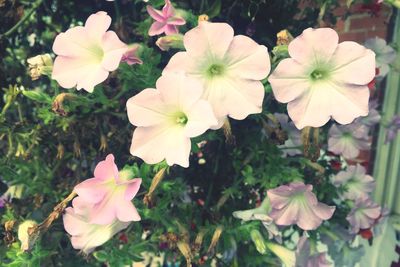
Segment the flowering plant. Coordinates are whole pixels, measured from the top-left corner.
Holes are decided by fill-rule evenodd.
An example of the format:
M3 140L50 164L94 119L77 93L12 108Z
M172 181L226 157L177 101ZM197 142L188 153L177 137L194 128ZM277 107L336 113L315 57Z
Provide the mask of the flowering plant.
M301 1L205 1L161 0L109 1L99 0L90 5L73 1L56 1L38 0L21 8L30 8L20 22L0 36L0 44L8 43L3 56L9 87L4 89L0 119L0 207L4 245L0 245L0 261L7 266L55 266L59 263L74 266L300 266L354 266L379 250L374 242L387 246L386 255L375 257L377 267L399 259L394 249L398 243L389 210L372 198L376 184L369 163L377 125L381 120L378 91L396 56L396 51L381 39L345 41L336 30L332 17L339 2L323 0L297 13ZM399 128L395 118L382 126L388 126L387 143L394 139ZM26 62L27 70L22 71L13 65L14 61ZM23 25L27 20L32 25L27 36ZM8 26L8 19L0 28ZM4 3L0 2L0 15Z

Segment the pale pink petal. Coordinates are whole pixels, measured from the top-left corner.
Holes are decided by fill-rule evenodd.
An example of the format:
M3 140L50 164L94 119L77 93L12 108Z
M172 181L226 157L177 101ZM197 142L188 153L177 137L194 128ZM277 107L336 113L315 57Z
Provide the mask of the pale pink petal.
M162 10L162 15L163 13L164 17L170 17L175 15L175 10L172 5L170 1L171 0L165 0L165 4Z
M100 41L102 38L104 33L107 31L111 24L111 17L107 15L107 13L103 11L100 11L95 14L90 15L86 21L85 26L87 34L92 38Z
M106 225L112 223L115 219L117 215L117 210L119 205L123 204L127 201L119 201L119 199L123 199L123 196L114 195L109 193L108 192L107 200L106 198L102 201L94 205L90 214L89 219L89 223L93 224L97 224ZM132 202L131 205L133 205ZM82 196L81 194L80 197Z
M275 69L268 79L270 83L275 97L278 101L283 103L287 103L294 100L302 95L306 91L310 89L311 85L308 75L309 74L305 67L297 62L296 60L289 58L282 60Z
M104 52L104 54L103 59L101 63L104 69L108 70L109 71L113 71L117 69L124 53L126 52L128 48L126 44L121 41L120 40L116 34L116 33L112 31L108 31L103 35L102 40L102 45Z
M109 74L109 72L101 67L102 66L97 66L97 68L92 68L91 70L84 79L78 81L76 86L78 90L83 89L90 93L93 92L95 86L101 83L106 80Z
M167 65L164 69L163 71L163 75L170 73L180 73L184 72L185 73L196 77L201 75L202 74L198 68L197 67L197 62L190 57L187 52L179 52L174 55L171 58Z
M149 5L147 5L146 8L149 15L154 19L159 22L163 22L165 21L164 16L164 14L160 11L156 9Z
M236 35L233 39L225 56L228 66L229 74L236 77L240 77L244 79L248 79L261 80L267 77L271 68L270 64L270 60L267 48L263 45L259 45L254 41L250 38L242 35Z
M166 106L163 101L160 91L153 89L144 89L143 91L131 98L127 101L127 111L129 120L133 125L138 126L151 126L159 124L165 121L167 114L166 110Z
M183 18L176 16L174 17L170 17L167 22L168 24L173 25L182 25L186 24L186 22Z
M78 235L83 234L87 231L89 227L85 224L80 223L82 220L79 215L75 214L73 207L69 207L65 209L65 213L63 216L63 221L64 227L67 233L71 235Z
M130 180L126 182L127 186L124 197L126 199L124 200L129 200L129 201L133 199L136 195L139 190L142 180L141 178L137 178Z
M330 62L336 66L334 71L332 74L334 80L343 82L344 83L348 83L360 85L365 85L372 81L375 76L375 53L361 45L354 42L347 41L339 44Z
M81 57L86 54L91 50L91 46L95 44L93 40L89 39L89 37L86 33L86 29L81 26L77 26L66 31L65 33L61 33L57 35L53 44L53 52L57 55L61 56L76 57ZM86 56L89 57L90 55Z
M173 127L169 126L159 127L153 126L155 127L138 127L134 132L130 151L133 156L137 156L144 160L147 164L155 164L160 162L165 159L169 165L177 164L183 167L189 167L189 157L191 145L190 139L184 135L184 129L180 126Z
M100 161L95 168L94 173L95 178L102 180L115 179L119 178L118 177L118 168L115 163L115 159L113 155L109 154L104 161Z
M104 188L103 181L98 178L91 178L93 179L88 179L82 182L75 186L74 191L83 199L87 202L92 203L97 203L103 200L106 194L107 194L107 190L108 189Z
M235 78L222 78L221 79L215 78L207 82L204 98L209 101L213 108L215 114L218 119L227 115L233 118L233 119L242 120L251 114L261 113L262 109L262 106L265 90L261 82L259 81Z
M291 57L297 61L305 64L327 62L331 57L337 48L339 39L338 35L335 30L328 28L323 28L315 29L309 28L304 30L302 34L289 43L288 51Z
M150 27L148 32L149 36L153 36L161 34L165 31L166 24L161 22L155 21Z
M138 212L132 203L124 201L124 202L119 203L118 207L117 205L117 210L116 217L122 222L136 221L140 221L142 219L141 218Z
M202 134L206 131L212 126L217 126L218 122L214 115L211 105L205 100L201 100L194 104L186 113L188 120L184 130L185 132L185 136L190 137L194 137L198 136Z
M183 111L189 111L193 105L200 99L203 93L203 86L198 80L182 75L175 74L167 74L162 76L157 80L156 85L157 89L160 93L163 101L166 105L176 105Z
M234 33L233 28L229 25L225 23L216 23L202 22L195 28L187 32L184 37L184 45L188 54L192 57L204 57L204 55L211 54L216 58L223 58L229 47L233 39Z

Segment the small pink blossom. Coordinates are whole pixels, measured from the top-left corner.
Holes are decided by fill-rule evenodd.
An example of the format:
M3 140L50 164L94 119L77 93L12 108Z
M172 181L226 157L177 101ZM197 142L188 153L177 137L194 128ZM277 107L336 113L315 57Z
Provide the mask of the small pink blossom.
M187 32L184 36L183 41L186 51L176 53L170 60L168 64L164 69L163 74L184 72L189 76L195 78L200 81L205 89L202 98L207 100L212 106L219 123L215 128L218 128L222 126L227 116L237 120L244 120L249 114L261 113L265 90L261 80L267 77L270 70L270 61L268 51L266 47L258 44L250 38L242 35L238 35L234 36L234 31L232 27L225 23L219 23L201 22L197 27Z
M63 217L64 228L71 236L71 243L73 248L82 250L83 253L88 254L92 252L96 247L102 245L114 236L118 232L128 227L131 222L122 222L116 219L113 220L106 224L95 224L90 221L94 210L94 204L82 201L81 197L76 197L72 203L72 207L67 208Z
M88 215L89 223L98 224L110 224L116 219L123 222L136 221L140 221L140 216L131 201L137 193L140 187L141 179L139 178L129 180L118 172L118 169L114 162L114 156L111 154L106 157L105 161L99 162L94 171L94 178L88 179L82 182L75 187L74 190L79 196L79 200L93 204L91 215Z
M368 107L369 91L368 84L375 76L375 53L354 42L347 42L338 43L338 35L333 29L327 28L314 29L308 28L290 43L288 49L290 57L281 61L269 78L275 98L280 102L287 103L288 114L299 130L307 126L316 127L323 126L332 118L341 124L351 123L356 117L368 115Z
M335 206L329 206L318 201L316 197L312 192L313 186L311 185L306 185L301 182L293 182L287 185L283 185L277 188L268 190L267 193L271 204L272 210L269 214L277 225L289 225L296 224L304 230L314 230L321 224L323 220L327 220L331 218L335 210Z
M360 230L364 229L368 229L374 225L381 215L381 207L377 204L373 202L370 198L364 197L356 200L355 205L346 218L349 223L351 227L350 232L356 235Z
M189 158L191 147L191 138L201 135L212 126L217 125L217 121L208 102L201 99L203 92L202 85L197 80L188 77L182 74L174 74L164 75L158 79L156 85L157 89L148 88L142 91L138 94L127 101L127 109L129 121L137 127L134 132L130 151L132 155L139 157L149 164L153 164L158 163L165 159L168 165L178 164L184 167L189 167Z
M369 128L364 125L353 123L354 124L340 126L333 124L329 130L328 135L329 133L328 146L328 151L332 152L338 155L342 155L345 159L352 159L356 158L359 154L361 150L368 150L370 147L370 143L368 134Z
M57 35L53 45L53 51L57 56L54 62L52 78L58 82L61 87L68 88L77 87L78 90L83 89L91 93L95 86L106 80L110 72L117 69L123 55L127 49L127 45L120 40L114 31L107 31L111 23L111 18L105 11L101 11L88 17L84 26L77 26Z
M167 35L178 34L178 25L184 25L186 22L182 17L178 16L170 1L171 0L165 0L165 5L161 11L156 9L151 6L147 5L147 11L151 17L155 20L151 26L148 33L151 36L159 35L163 33Z
M368 194L372 192L375 188L375 184L374 180L372 176L366 174L366 169L362 165L358 164L355 166L349 166L346 171L341 171L336 175L332 177L332 183L337 187L341 186L345 186L345 192L341 195L345 199L355 200L361 197L368 197Z

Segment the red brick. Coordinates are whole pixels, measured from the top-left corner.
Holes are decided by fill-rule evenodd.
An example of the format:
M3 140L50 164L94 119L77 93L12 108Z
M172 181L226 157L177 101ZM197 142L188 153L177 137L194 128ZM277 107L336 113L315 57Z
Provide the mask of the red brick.
M366 35L367 40L368 38L379 37L385 39L387 38L387 29L385 28L380 28L373 31L368 31L367 30Z
M335 30L339 32L344 32L345 30L345 21L340 19L338 20L337 21L337 22L335 26Z
M340 42L345 41L355 41L361 43L362 43L365 41L366 37L366 32L362 31L358 32L349 32L343 33L339 35L340 41Z

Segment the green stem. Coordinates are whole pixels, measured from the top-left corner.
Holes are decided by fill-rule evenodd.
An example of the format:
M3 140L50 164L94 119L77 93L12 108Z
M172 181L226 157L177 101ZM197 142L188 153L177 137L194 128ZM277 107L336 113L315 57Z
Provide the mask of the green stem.
M39 0L35 2L32 7L21 20L16 23L13 27L3 34L0 35L0 39L4 38L12 34L26 21L41 4L43 1L44 0Z

